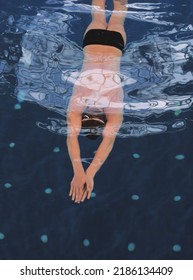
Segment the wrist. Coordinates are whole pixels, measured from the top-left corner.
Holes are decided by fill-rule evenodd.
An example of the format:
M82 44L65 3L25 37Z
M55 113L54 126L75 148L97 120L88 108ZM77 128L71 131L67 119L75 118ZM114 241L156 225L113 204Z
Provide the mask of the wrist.
M96 173L91 167L88 167L87 171L86 169L86 175L92 178L94 178L94 177Z
M83 173L84 173L84 169L82 165L82 163L80 159L75 159L77 160L73 160L73 167L74 173L80 173L78 174Z

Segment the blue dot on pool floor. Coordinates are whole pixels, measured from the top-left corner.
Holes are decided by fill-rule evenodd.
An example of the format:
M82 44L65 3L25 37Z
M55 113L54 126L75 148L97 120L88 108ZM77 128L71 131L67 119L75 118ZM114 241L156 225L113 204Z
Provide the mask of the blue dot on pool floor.
M21 105L19 104L15 104L14 109L16 110L20 110L21 109Z
M12 141L9 145L10 148L14 148L15 147L15 143L13 142Z
M179 244L175 244L173 247L173 251L176 252L180 252L181 250L181 246Z
M60 152L60 148L59 147L55 147L53 150L53 152L57 153Z
M134 153L133 156L133 158L137 159L141 157L140 156L138 153Z
M5 183L4 186L6 188L11 188L12 186L13 185L9 183Z
M132 194L131 199L137 201L135 200L139 200L139 196L137 195L133 195Z
M128 244L128 251L133 252L134 251L136 246L135 247L135 243L132 242Z
M2 240L6 237L5 236L1 231L0 233L0 240Z
M47 194L51 194L52 193L52 189L51 188L47 188L43 191Z
M48 236L46 235L42 235L40 238L43 243L47 243L48 241Z
M182 154L179 154L175 156L176 160L182 160L186 157Z
M94 192L91 193L91 198L96 197L96 193Z
M83 245L86 247L88 247L90 245L90 241L88 239L84 239L83 241Z
M180 201L182 199L181 196L178 195L176 196L172 199L176 202Z
M17 99L19 102L23 102L25 99L25 92L21 90L20 90L17 95Z

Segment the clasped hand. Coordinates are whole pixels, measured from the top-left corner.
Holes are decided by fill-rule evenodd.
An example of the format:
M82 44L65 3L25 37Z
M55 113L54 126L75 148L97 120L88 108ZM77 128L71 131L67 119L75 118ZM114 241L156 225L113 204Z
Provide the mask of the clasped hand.
M89 173L82 171L84 172L81 172L74 174L74 176L72 180L71 185L69 196L71 196L73 201L74 201L77 203L83 202L87 196L87 199L90 199L91 193L93 189L94 185L94 181L93 177L88 174Z

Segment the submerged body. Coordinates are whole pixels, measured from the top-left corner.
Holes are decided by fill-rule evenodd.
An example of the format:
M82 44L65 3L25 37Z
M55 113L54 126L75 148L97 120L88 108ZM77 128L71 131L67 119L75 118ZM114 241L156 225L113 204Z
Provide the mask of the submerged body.
M82 113L87 107L92 106L94 101L96 107L103 107L103 101L104 103L104 108L107 108L106 103L115 102L122 102L123 98L123 94L122 89L120 75L120 66L122 51L114 46L94 44L92 45L86 45L84 48L84 59L81 71L79 76L75 83L71 100L71 107L72 105L72 101L76 103ZM76 111L78 108L74 108Z
M84 60L80 74L74 86L72 96L69 105L67 118L69 133L67 139L67 144L69 153L73 167L74 172L74 176L71 184L70 195L75 202L84 201L86 197L89 198L94 185L94 177L96 173L107 158L113 147L117 132L119 131L123 118L122 108L112 108L107 105L111 102L121 103L123 99L123 92L120 79L120 65L122 53L126 40L125 32L123 26L126 8L122 1L114 0L114 12L107 26L105 15L105 0L93 0L92 3L93 6L92 21L85 32L83 44L84 52ZM78 141L78 137L83 123L82 118L83 112L90 122L88 113L96 114L96 110L105 116L106 122L102 134L103 138L101 143L98 148L94 158L89 167L84 171L81 161L80 147ZM103 122L99 118L98 123ZM94 121L93 115L92 120Z

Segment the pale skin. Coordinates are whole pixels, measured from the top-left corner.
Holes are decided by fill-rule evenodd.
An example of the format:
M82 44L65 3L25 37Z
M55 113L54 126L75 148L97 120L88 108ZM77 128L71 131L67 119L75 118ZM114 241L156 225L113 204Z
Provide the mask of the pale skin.
M86 105L82 104L78 101L83 97L88 99L93 97L94 92L88 87L75 84L67 113L67 120L69 132L67 138L67 145L70 158L72 163L74 174L71 185L69 194L74 202L78 203L83 202L86 198L90 199L92 191L94 187L94 177L109 155L114 145L115 139L123 120L123 113L121 108L104 108L104 112L106 116L107 122L102 133L102 140L91 163L85 171L82 165L81 158L81 153L78 138L81 128L82 113L84 112ZM107 71L109 70L118 73L120 72L120 60L122 53L120 50L114 47L101 45L89 45L84 48L84 59L81 72L82 72L94 69L99 69ZM123 37L125 44L126 42L126 35L123 27L127 8L126 9L127 0L114 0L114 10L107 26L105 15L105 0L92 0L92 21L84 33L91 29L105 29L120 32ZM112 102L122 102L123 98L123 91L121 86L104 91L102 88L97 92L99 100L100 98L100 94L106 97Z

